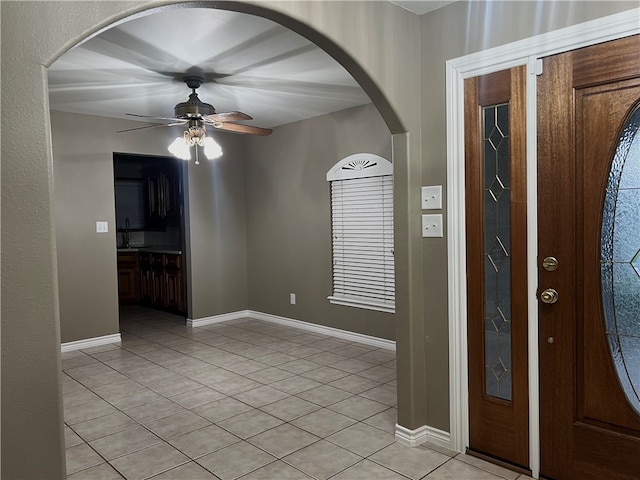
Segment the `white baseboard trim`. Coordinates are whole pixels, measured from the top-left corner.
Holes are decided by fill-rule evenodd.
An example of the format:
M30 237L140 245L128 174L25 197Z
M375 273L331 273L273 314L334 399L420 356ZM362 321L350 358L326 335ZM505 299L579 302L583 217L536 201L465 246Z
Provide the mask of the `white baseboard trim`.
M451 448L450 441L450 433L425 425L413 430L408 429L400 425L396 424L395 438L400 443L412 447L418 446L425 442L429 442L435 445L449 449Z
M395 351L396 345L394 341L343 330L270 314L249 310L243 310L199 319L187 319L187 326L194 327L198 327L231 320L246 318L250 318L278 324L300 329L307 331L365 344L379 348Z
M396 346L395 341L380 338L358 333L302 321L254 311L249 311L249 316L256 319L287 326L342 339L344 340L356 342L376 347L395 351Z
M115 343L121 343L121 333L114 334L80 340L70 342L66 342L61 344L61 353L78 350Z
M186 319L186 325L189 327L200 327L217 323L249 317L251 312L248 310L242 310L240 311L232 312L213 316L205 317L197 319Z

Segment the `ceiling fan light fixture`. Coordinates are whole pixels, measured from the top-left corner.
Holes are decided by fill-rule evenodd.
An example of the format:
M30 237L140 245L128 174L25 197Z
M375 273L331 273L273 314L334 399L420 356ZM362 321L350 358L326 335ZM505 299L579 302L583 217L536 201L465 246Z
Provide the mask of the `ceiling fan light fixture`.
M210 160L218 158L223 154L222 150L219 144L212 138L207 136L205 127L203 125L196 123L192 125L184 132L182 136L177 137L168 148L169 152L175 156L182 159L187 160L191 159L190 147L196 147L196 164L199 164L197 152L197 146L203 147L205 156Z
M169 145L168 150L173 156L180 158L184 160L190 160L191 156L190 147L187 140L186 140L185 136L179 136Z
M204 153L206 157L210 160L218 158L222 155L223 152L222 149L218 143L210 137L205 137L203 141Z

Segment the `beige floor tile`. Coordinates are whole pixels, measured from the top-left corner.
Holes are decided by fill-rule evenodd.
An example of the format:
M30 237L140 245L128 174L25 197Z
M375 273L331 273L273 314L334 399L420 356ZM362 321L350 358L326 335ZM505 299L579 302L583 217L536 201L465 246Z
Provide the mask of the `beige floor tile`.
M486 471L455 459L451 459L428 475L425 480L502 480L502 478Z
M312 480L312 477L311 477L279 460L269 464L256 470L245 476L243 476L241 480Z
M279 365L278 368L288 371L295 374L299 374L307 371L314 370L320 367L320 365L314 362L309 361L305 359L300 359L285 363Z
M65 448L69 448L86 442L79 436L69 427L66 425L64 426L65 444Z
M237 377L209 384L212 388L228 396L235 395L262 386L260 383L245 377Z
M193 409L193 412L203 417L212 422L217 423L229 418L234 417L240 414L253 410L253 407L250 406L231 397L229 397L209 403Z
M284 424L247 439L250 443L278 458L281 458L320 440L320 438L306 431L289 424Z
M339 379L345 377L349 375L349 373L329 366L324 366L317 369L308 371L300 374L301 376L323 383L328 383Z
M166 443L161 443L130 454L119 458L110 463L124 476L129 480L141 480L166 471L188 462L188 458L177 450Z
M201 388L194 389L169 397L169 399L179 404L188 409L192 409L197 407L203 405L225 398L225 395L217 391L207 387L199 387Z
M94 440L126 430L133 428L138 427L138 424L126 415L120 412L101 417L76 424L73 428L86 442L90 442Z
M169 443L186 455L193 459L208 454L242 440L240 438L215 425L211 425L174 438L169 441Z
M287 393L293 395L321 386L322 383L311 379L300 376L293 376L274 383L270 385L271 387Z
M324 408L293 420L291 423L296 426L316 435L323 438L354 424L356 420Z
M114 459L162 442L162 440L152 433L147 430L143 427L137 427L135 428L119 432L111 435L105 436L91 442L90 445L101 455L106 459L110 461Z
M413 479L419 479L431 472L451 458L432 450L419 447L408 447L396 442L373 455L369 459L385 467L395 471Z
M464 454L458 454L455 458L457 460L481 469L508 480L514 480L518 478L520 474L513 471L470 455Z
M211 422L200 416L190 411L186 411L148 423L145 426L163 439L166 440L188 433L201 428L211 425Z
M124 412L129 416L138 422L145 424L180 413L186 412L185 408L167 399L162 399L144 405L125 410Z
M352 394L328 385L321 385L321 386L302 392L297 395L298 397L316 404L325 407L346 399L352 396Z
M184 464L156 476L152 477L152 480L216 480L219 478L195 462L190 462L185 464Z
M235 398L256 408L288 397L288 394L279 390L264 385L254 389L239 393L234 395Z
M246 360L236 364L227 366L226 369L230 371L239 375L246 375L269 367L266 364L252 360ZM243 356L247 356L245 352L243 352Z
M372 363L380 364L384 364L395 360L396 357L394 352L384 349L377 349L370 352L357 356L356 358Z
M319 480L324 480L349 467L362 460L362 457L350 452L324 440L321 440L298 451L283 458L283 461L290 465Z
M287 422L291 421L297 418L322 408L319 405L302 399L295 396L291 396L284 399L259 407L261 410L267 413Z
M83 443L66 449L66 464L67 474L69 475L105 462L105 460L99 455L88 445Z
M341 362L348 358L333 352L327 351L322 351L322 352L306 357L307 360L323 365L332 365L336 363Z
M191 379L182 377L183 378L175 379L162 380L153 383L147 384L147 387L163 396L167 397L195 390L202 387L202 384Z
M350 375L331 382L330 385L336 387L354 394L358 394L371 389L380 385L382 383L356 375Z
M331 480L406 480L407 477L386 468L380 465L366 459L348 468L332 478Z
M164 397L150 389L142 387L143 388L130 392L113 395L106 399L110 403L120 410L124 410L138 406L145 405L158 400L160 400Z
M353 358L349 358L330 365L333 367L342 370L346 372L354 374L374 367L376 365L364 361Z
M251 437L282 424L283 422L277 418L256 409L243 413L231 418L218 422L218 425L243 439Z
M358 395L384 404L390 406L397 406L397 389L388 385L381 385L368 390L363 392Z
M118 412L118 410L110 404L100 399L93 402L79 405L64 409L64 419L66 423L72 426L78 423L97 418Z
M373 426L382 430L388 433L395 435L397 420L397 408L390 408L377 414L364 420L363 419L363 423Z
M361 423L357 423L326 438L326 440L359 455L363 457L369 456L389 445L395 442L395 437L374 427Z
M377 414L387 409L388 406L372 400L361 397L357 395L337 403L333 404L328 407L332 410L360 421Z
M276 460L274 457L246 442L240 442L217 451L198 459L197 462L223 480L229 480L234 479L251 472Z
M383 383L389 382L395 378L396 373L395 369L390 368L382 366L377 366L370 369L359 372L358 375Z
M67 476L67 480L122 480L123 478L112 466L107 463L102 463L102 464L89 468Z
M267 385L274 383L289 377L293 376L294 374L288 371L281 369L277 367L269 367L267 368L250 373L246 374L245 376L261 383Z

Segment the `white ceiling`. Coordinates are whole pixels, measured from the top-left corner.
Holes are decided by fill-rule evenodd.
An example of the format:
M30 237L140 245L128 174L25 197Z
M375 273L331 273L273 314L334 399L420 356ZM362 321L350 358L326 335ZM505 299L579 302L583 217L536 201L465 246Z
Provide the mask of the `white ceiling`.
M126 113L164 117L172 117L174 104L187 100L190 91L181 79L188 74L201 74L207 79L198 91L200 100L214 105L218 112L240 111L255 117L246 124L270 128L368 103L370 99L345 69L323 51L301 36L267 19L246 14L216 9L185 8L149 15L123 23L104 32L67 52L49 68L50 108L62 111L127 119ZM417 13L429 7L439 8L445 2L419 1L393 1Z

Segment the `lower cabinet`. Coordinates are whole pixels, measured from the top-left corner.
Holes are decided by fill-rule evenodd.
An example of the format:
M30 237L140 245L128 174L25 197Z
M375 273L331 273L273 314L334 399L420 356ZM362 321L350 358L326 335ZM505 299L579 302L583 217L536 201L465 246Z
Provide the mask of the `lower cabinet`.
M120 303L138 303L140 300L139 281L140 271L138 263L138 254L135 252L126 252L122 253L118 253L118 262L117 266L118 280L118 297Z
M182 264L182 256L178 254L165 254L140 252L140 302L145 305L181 314L186 314L186 301L184 275Z

